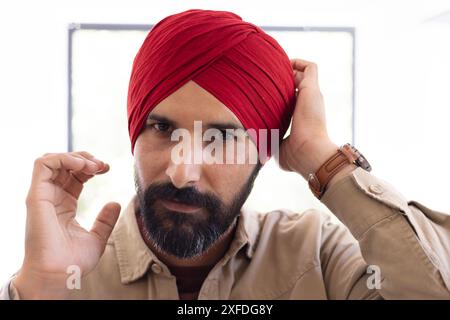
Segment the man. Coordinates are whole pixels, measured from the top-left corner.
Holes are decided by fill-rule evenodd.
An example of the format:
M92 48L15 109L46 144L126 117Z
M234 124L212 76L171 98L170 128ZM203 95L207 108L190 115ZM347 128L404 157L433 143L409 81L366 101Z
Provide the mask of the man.
M450 298L450 217L433 211L416 202L407 202L393 187L371 175L368 163L358 151L349 145L340 148L328 138L323 101L318 84L316 64L299 59L289 60L279 45L260 29L230 12L202 10L191 10L164 18L149 33L134 61L128 96L128 115L130 138L135 161L136 196L119 218L120 205L110 202L102 209L90 231L83 229L75 220L78 198L85 182L97 175L107 173L109 166L86 152L47 154L36 160L27 201L26 251L22 267L2 291L2 297L16 299L305 299L367 299ZM316 210L309 210L301 214L281 210L263 214L241 209L261 168L271 155L276 156L282 169L296 172L308 181L313 192L346 226L333 224L327 215ZM277 145L286 133L292 118L291 132L277 151ZM199 129L206 134L200 140L195 137Z

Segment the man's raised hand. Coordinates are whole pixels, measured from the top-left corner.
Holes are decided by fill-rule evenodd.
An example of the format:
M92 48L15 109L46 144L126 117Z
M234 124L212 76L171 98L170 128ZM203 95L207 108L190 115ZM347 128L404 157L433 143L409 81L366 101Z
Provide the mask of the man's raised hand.
M87 152L63 153L46 154L35 160L31 185L26 200L27 213L25 255L22 267L13 282L22 298L63 298L67 295L66 280L68 276L67 268L74 265L80 268L82 275L89 273L97 264L105 248L106 244L120 213L120 204L113 202L107 203L99 213L92 227L89 231L81 227L76 220L77 202L83 188L84 183L96 175L106 173L109 169L109 165L97 159Z

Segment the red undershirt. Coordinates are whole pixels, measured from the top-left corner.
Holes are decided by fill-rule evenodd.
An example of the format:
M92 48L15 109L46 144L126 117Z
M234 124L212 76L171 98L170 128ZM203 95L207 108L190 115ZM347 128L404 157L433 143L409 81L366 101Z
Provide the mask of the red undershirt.
M204 281L214 265L202 266L191 266L187 267L173 266L167 266L171 272L176 278L176 282L180 299L183 300L194 300L198 299L198 295L202 285Z

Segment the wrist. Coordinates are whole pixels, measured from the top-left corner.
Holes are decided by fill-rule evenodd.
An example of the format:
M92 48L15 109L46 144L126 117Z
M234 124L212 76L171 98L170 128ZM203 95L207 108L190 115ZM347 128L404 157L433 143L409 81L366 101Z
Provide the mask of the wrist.
M20 270L16 277L11 281L11 283L17 291L21 299L27 299L25 300L36 299L66 299L68 296L68 290L66 286L66 277L58 277L58 279L49 279L49 278L40 276L24 270Z
M325 163L339 148L335 143L328 139L325 140L309 141L306 142L290 156L290 161L289 161L291 169L304 177L307 180L309 174L314 173L319 169L321 165Z
M360 152L350 144L347 143L334 152L317 170L309 174L308 181L309 186L314 195L319 199L321 199L325 192L333 185L342 178L347 176L359 166L368 171L371 171L371 166Z

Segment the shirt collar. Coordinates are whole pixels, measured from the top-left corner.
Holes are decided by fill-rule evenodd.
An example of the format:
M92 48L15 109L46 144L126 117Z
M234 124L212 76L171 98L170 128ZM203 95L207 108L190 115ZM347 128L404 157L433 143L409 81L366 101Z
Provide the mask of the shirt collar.
M259 213L249 209L243 208L238 222L237 233L235 240L237 241L241 240L246 246L247 244L246 253L247 257L251 259L252 258L258 242L260 233L260 226Z
M142 237L137 222L135 212L135 205L136 197L133 198L123 212L112 234L112 238L115 248L120 272L121 282L125 284L135 281L145 275L152 263L156 261L164 268L164 271L168 273L168 269L155 255L148 247ZM223 265L231 258L235 256L240 250L246 247L245 253L248 258L251 259L255 250L259 236L259 223L258 214L250 210L242 209L238 221L236 233L228 251L221 261Z

